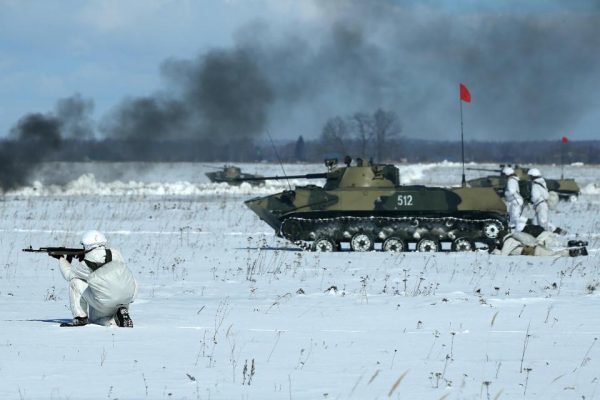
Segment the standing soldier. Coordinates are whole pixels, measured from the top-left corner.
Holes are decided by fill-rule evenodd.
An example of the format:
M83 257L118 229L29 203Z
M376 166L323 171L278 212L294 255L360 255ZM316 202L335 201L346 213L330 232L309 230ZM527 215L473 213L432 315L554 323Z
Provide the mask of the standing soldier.
M552 230L548 221L548 204L549 194L545 180L537 168L529 169L528 174L532 178L531 199L531 203L535 212L537 225L541 226L546 230Z
M521 217L523 204L523 199L520 193L519 182L519 178L511 167L507 166L503 168L502 173L508 177L508 178L504 194L505 200L507 204L509 216L509 223L511 230L522 231L525 225Z

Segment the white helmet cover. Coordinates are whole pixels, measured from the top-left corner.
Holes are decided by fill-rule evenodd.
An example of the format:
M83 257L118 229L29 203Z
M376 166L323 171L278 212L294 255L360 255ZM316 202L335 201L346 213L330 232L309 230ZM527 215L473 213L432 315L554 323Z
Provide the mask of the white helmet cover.
M83 245L85 250L88 251L94 249L98 247L106 247L107 243L106 237L100 232L95 230L91 230L84 233L81 240L81 244Z
M536 168L532 168L528 170L528 175L535 178L537 177L541 177L542 176L540 170Z
M507 176L514 174L514 169L508 166L507 166L503 168L502 173Z

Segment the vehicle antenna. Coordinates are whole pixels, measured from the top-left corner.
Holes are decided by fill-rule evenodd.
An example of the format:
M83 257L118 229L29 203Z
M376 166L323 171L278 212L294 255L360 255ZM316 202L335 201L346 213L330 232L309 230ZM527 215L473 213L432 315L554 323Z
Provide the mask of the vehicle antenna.
M272 146L280 164L283 174L287 181L289 190L291 190L291 186L288 178L283 166L283 164L276 147L268 130L267 131L267 136L268 136Z

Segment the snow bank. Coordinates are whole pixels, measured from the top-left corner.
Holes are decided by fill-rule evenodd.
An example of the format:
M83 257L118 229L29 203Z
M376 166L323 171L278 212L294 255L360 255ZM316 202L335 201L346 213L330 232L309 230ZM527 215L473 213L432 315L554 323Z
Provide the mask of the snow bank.
M245 182L238 186L232 186L225 183L197 183L185 181L165 182L114 181L110 182L99 182L93 174L85 174L64 186L54 185L45 185L38 181L31 186L8 192L7 196L31 197L52 196L85 196L89 195L98 196L195 196L252 195L263 195L270 194L287 189L287 181L269 181L259 186L253 186ZM289 180L292 186L308 184L306 180Z
M198 197L231 196L260 196L279 192L288 188L287 180L268 181L263 185L255 186L245 183L238 186L233 186L223 183L211 183L204 175L206 168L192 163L182 164L159 164L103 165L102 168L92 168L94 163L81 163L77 166L51 165L35 177L36 181L29 186L6 192L5 197L89 196L194 196ZM409 164L399 164L400 182L405 185L420 184L435 186L455 186L460 184L461 172L461 163L444 161L437 163ZM598 171L596 167L577 167L577 172L567 170L564 176L576 176L584 194L600 194L597 181ZM281 175L281 166L273 164L243 164L244 169L267 176ZM311 164L289 164L284 167L288 175L297 175L320 172L324 170L321 165ZM325 180L290 179L289 183L291 187L313 184L322 185ZM561 169L555 168L544 172L550 177L555 177L561 174ZM493 168L497 165L469 163L468 167ZM486 172L474 172L468 171L468 179L486 174ZM89 169L94 169L98 173L93 173ZM76 175L71 171L79 171Z
M426 175L426 172L431 170L435 168L454 168L459 167L463 164L460 163L445 161L438 163L415 164L409 165L399 165L400 173L400 179L402 184L410 184L418 182L423 180Z
M596 183L590 183L581 189L581 193L587 195L600 195L600 185Z

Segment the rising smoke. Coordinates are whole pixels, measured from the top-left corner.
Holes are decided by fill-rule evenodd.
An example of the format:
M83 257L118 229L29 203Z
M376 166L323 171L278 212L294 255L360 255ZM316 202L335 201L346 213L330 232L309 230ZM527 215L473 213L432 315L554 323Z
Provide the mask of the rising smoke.
M169 59L161 65L161 75L168 88L151 96L126 99L105 118L99 127L104 136L118 138L153 138L157 139L208 138L222 142L241 138L256 137L262 134L274 123L281 129L298 131L317 126L313 133L318 132L320 123L343 103L351 110L369 102L362 98L375 100L386 87L385 77L377 69L381 56L377 48L366 42L360 27L335 24L330 30L326 43L315 49L306 38L292 34L279 39L265 24L254 23L241 29L237 43L232 49L211 50L192 60ZM300 116L300 120L295 122L293 116Z
M142 98L126 99L105 119L101 126L101 131L108 136L117 138L136 139L152 138L156 139L175 138L191 138L208 137L225 140L242 137L253 136L261 132L266 124L268 111L273 96L269 81L248 49L235 49L231 51L213 50L191 61L185 60L167 60L161 67L162 75L170 85L169 91Z
M555 139L575 129L590 129L598 118L600 76L600 14L598 8L580 11L552 3L551 11L503 12L453 12L449 6L443 7L405 5L402 1L371 2L348 0L331 2L313 1L320 13L300 28L276 28L276 23L254 22L240 28L232 48L210 49L191 59L168 59L160 66L163 88L150 95L124 99L99 121L99 137L122 139L159 139L206 138L223 143L240 138L255 138L269 130L277 137L317 137L324 122L332 116L384 108L400 116L406 137L458 139L458 83L465 82L472 92L474 101L465 109L466 138L484 140ZM17 124L15 137L25 140L31 127L43 137L91 137L93 125L89 117L94 103L76 97L58 104L52 115L30 114Z
M473 95L473 102L465 109L468 137L483 140L555 139L578 129L594 129L592 124L584 125L581 120L592 117L600 124L597 111L600 102L597 93L600 86L600 16L597 9L589 13L571 11L504 13L455 13L427 7L403 7L387 2L322 2L323 20L332 28L327 31L316 52L306 54L310 66L300 78L311 80L310 71L325 73L324 86L313 102L330 115L348 115L358 110L370 111L379 106L394 111L400 116L407 136L429 139L437 138L458 139L458 82L467 83ZM556 4L548 3L549 10Z
M88 139L93 137L93 123L91 117L94 105L92 100L82 98L78 93L68 98L58 100L54 112L45 114L37 113L28 114L21 118L11 130L9 136L11 140L0 147L0 188L7 190L26 184L30 175L39 163L49 160L60 150L61 144L64 138L79 139Z
M321 12L320 18L302 30L280 31L265 23L253 23L240 29L233 48L211 50L192 60L166 60L160 69L166 88L154 96L125 100L103 121L102 130L105 136L150 138L211 137L226 141L233 138L258 136L270 128L276 135L317 137L325 120L335 115L348 115L358 111L370 111L380 107L394 111L400 116L407 136L427 138L458 138L458 82L465 82L473 93L473 102L465 112L469 137L485 140L552 139L580 127L579 123L600 105L597 94L600 84L600 18L598 13L554 12L453 14L426 7L404 7L392 2L357 1L317 2Z

